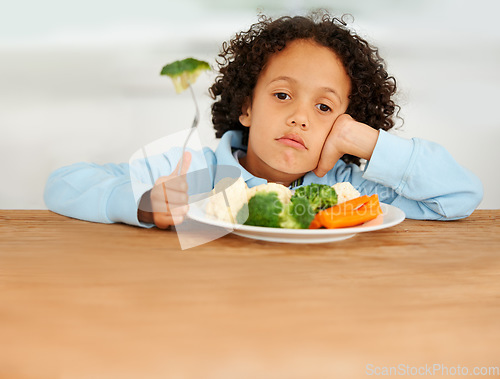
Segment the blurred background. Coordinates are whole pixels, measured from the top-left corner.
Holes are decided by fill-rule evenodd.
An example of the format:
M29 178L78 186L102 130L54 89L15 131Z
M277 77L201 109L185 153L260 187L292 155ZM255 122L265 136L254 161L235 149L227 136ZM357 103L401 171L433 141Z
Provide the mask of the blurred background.
M325 8L338 16L348 12L354 17L351 26L377 47L387 63L389 73L396 77L400 91L398 99L405 124L397 133L405 138L418 137L433 140L446 147L457 160L481 178L485 188L485 197L479 208L500 208L500 176L494 167L499 158L500 120L498 116L500 80L500 24L497 20L500 9L500 2L493 0L414 0L410 1L392 0L182 0L89 0L83 1L43 0L20 0L2 4L0 14L0 168L1 175L0 208L45 208L42 195L45 182L51 170L83 160L99 163L124 162L141 146L191 125L194 108L188 92L177 95L169 78L158 75L164 64L190 56L206 60L214 65L221 43L256 22L259 13L273 16L304 14L314 8ZM208 88L215 77L215 73L202 75L195 85L202 113L201 130L202 142L213 147L217 144L211 127Z

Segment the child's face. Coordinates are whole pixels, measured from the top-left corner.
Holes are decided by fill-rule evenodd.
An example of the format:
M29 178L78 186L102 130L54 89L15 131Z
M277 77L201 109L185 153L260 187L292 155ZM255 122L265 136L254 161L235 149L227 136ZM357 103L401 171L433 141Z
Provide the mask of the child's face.
M244 164L245 168L255 175L263 177L269 180L286 182L316 168L325 141L337 117L345 112L348 106L348 98L351 86L349 78L341 62L333 51L310 40L295 40L287 45L285 49L272 55L259 77L250 103L243 107L240 123L250 128L248 149Z

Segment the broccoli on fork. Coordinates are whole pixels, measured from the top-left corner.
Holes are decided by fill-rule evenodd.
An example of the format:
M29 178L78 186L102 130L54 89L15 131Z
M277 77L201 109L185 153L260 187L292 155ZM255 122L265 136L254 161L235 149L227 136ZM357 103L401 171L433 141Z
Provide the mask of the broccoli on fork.
M160 74L169 76L173 81L176 92L180 93L186 89L195 82L198 77L203 71L210 70L210 66L207 62L198 60L193 58L187 58L183 60L179 60L169 64L165 65L162 69Z
M186 59L165 65L162 69L160 75L167 75L172 79L176 92L180 93L188 88L190 89L196 111L192 126L188 135L185 140L182 151L181 160L179 166L179 175L183 166L184 153L189 139L195 129L196 129L199 122L199 110L194 92L191 86L196 80L203 70L210 70L210 65L206 62L191 58L186 58Z

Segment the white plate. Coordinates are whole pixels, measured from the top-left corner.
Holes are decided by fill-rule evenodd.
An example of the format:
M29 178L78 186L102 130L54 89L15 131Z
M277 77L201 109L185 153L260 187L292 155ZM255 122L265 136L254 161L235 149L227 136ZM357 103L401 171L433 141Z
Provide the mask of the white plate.
M388 228L401 223L405 218L404 212L398 208L387 204L381 203L383 214L379 216L375 219L358 226L354 227L334 229L287 229L251 226L223 222L206 216L204 209L195 206L191 206L187 216L196 221L209 225L223 228L237 235L253 239L275 242L290 243L323 243L343 240L352 237L358 233L378 230Z

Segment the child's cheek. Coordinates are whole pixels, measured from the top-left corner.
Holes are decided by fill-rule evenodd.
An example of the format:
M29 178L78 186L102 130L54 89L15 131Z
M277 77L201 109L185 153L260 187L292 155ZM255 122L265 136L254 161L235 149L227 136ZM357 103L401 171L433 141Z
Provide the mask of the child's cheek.
M321 148L319 148L315 150L313 155L311 159L311 165L313 167L308 170L311 171L315 169L317 167L321 157Z
M312 140L314 141L309 140L307 144L308 146L307 154L309 158L309 159L313 160L317 163L319 161L323 148L324 144L324 140L323 139L320 139L316 140Z

